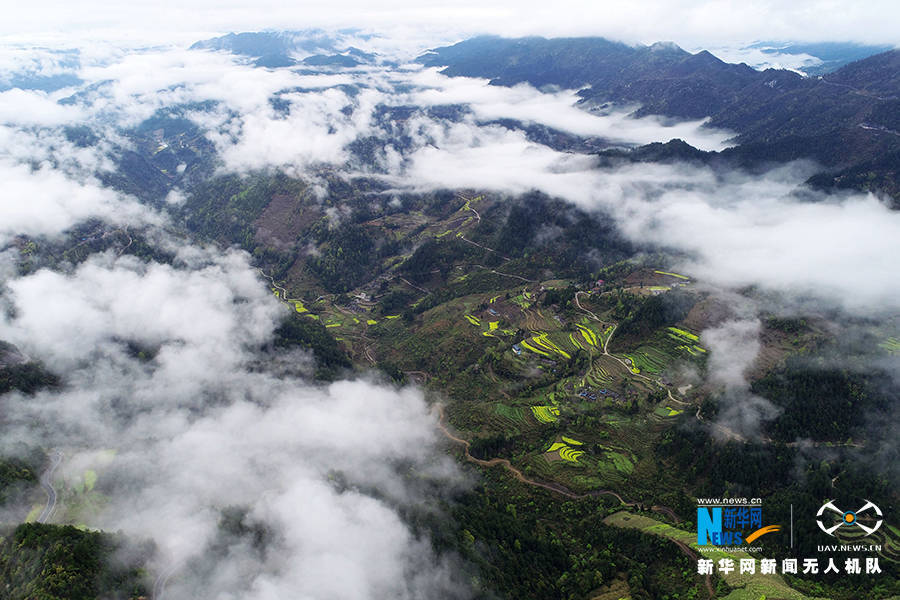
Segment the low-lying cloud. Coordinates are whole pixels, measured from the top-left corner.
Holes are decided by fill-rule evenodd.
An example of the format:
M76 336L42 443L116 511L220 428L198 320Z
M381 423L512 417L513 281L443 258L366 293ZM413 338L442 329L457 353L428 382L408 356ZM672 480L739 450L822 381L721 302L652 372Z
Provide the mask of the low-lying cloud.
M536 189L571 201L587 210L600 210L612 216L629 239L647 245L676 250L688 256L680 267L701 279L730 288L756 285L781 293L818 298L857 313L869 314L900 309L900 286L891 257L900 254L900 216L871 194L819 195L812 201L802 182L813 172L812 165L796 163L760 175L685 164L630 164L600 168L593 157L559 152L527 140L523 133L462 122L430 129L432 143L412 152L393 183L424 189L470 187L514 193Z
M540 91L527 84L520 84L512 87L492 86L487 79L460 77L445 77L435 67L412 74L412 81L421 86L421 90L411 94L412 103L421 106L456 104L470 105L478 120L514 119L527 123L535 123L580 136L603 138L611 142L640 145L679 138L702 150L721 150L728 146L727 141L735 135L731 132L703 127L705 120L665 122L658 117L633 118L629 116L632 111L625 107L583 109L577 106L579 98L575 90Z
M285 367L293 360L306 370L309 356L277 354L277 369L260 367L274 350L266 347L283 312L242 252L182 247L158 232L149 237L177 254L171 265L107 253L93 256L78 266L17 277L14 252L0 252L3 305L0 336L62 376L63 387L27 397L13 393L0 398L8 423L4 443L24 441L62 450L72 464L87 464L103 450L115 450L115 459L98 469L107 506L86 517L88 524L154 538L160 549L159 572L173 567L172 596L261 599L291 597L409 598L466 595L447 563L403 523L403 510L424 505L431 482L444 491L460 484L458 471L438 450L439 439L421 390L393 388L361 378L318 387ZM574 92L488 86L485 80L447 78L430 69L376 67L313 75L293 69L259 69L227 54L167 48L107 54L93 62L83 55L76 72L86 82L78 91L0 93L0 173L6 185L0 195L0 247L21 234L52 237L91 217L121 226L164 227L166 218L100 183L97 174L113 169L111 157L132 144L122 132L164 108L179 106L215 146L220 168L238 173L273 168L301 176L326 163L352 177L350 144L369 135L382 143L377 174L399 189L479 188L513 195L538 190L612 217L626 236L643 245L675 250L684 258L680 267L697 278L727 288L754 286L791 296L809 296L864 315L900 309L900 285L893 259L900 253L900 216L869 195L821 196L814 203L795 194L811 169L799 163L758 175L693 165L629 164L602 167L596 157L557 151L529 140L524 131L488 122L507 118L626 145L683 137L702 147L721 148L728 133L706 130L700 122L676 124L628 117L625 111L590 113L575 107ZM776 409L750 392L744 374L758 352L759 320L741 315L702 334L710 351L710 380L724 391L719 425L744 437L753 436ZM277 531L265 552L239 541L223 556L211 556L223 507L241 506L248 519ZM81 123L105 135L87 148L67 141L63 127ZM424 108L462 104L459 119L439 119ZM379 107L412 107L409 116L379 123Z
M708 367L709 381L718 393L718 413L711 431L719 439L758 439L762 423L778 416L780 410L769 401L751 392L747 374L761 348L759 337L761 322L755 319L733 319L702 332L701 339L710 351Z
M7 282L8 313L0 322L0 339L9 340L62 376L63 388L28 397L13 393L2 397L6 446L21 441L63 451L67 464L96 469L100 475L98 488L106 497L103 510L78 516L90 525L155 540L159 549L157 572L173 571L166 597L250 598L307 597L406 598L465 596L465 589L442 558L435 557L427 539L413 534L400 516L399 508L423 507L433 484L449 489L462 483L453 461L438 451L439 436L421 391L410 388L400 390L359 378L319 387L296 377L251 368L285 310L269 294L242 252L217 253L194 249L173 265L147 264L133 258L96 255L69 273L42 271ZM235 506L245 511L248 520L276 532L265 552L256 551L249 540L235 544L224 557L212 552L223 508ZM96 456L115 454L105 465Z
M680 137L703 149L723 149L731 133L705 128L702 121L670 122L653 117L631 119L629 107L587 111L576 106L578 98L573 90L539 91L525 84L511 88L488 85L487 79L451 78L416 65L405 65L400 69L385 65L316 73L296 68L254 68L246 59L223 52L195 51L169 47L126 51L110 49L83 54L66 72L84 83L52 93L15 89L0 93L0 120L13 124L49 127L78 124L117 129L134 127L166 107L181 107L215 145L226 169L239 172L276 167L297 173L316 164L344 165L348 158L347 146L357 139L380 134L390 143L390 136L373 128L373 119L377 106L415 106L423 108L452 104L464 105L476 121L512 119L528 124L538 124L572 134L630 146ZM36 60L49 73L58 73L59 64ZM277 97L280 108L276 109L271 101Z
M42 236L55 237L76 224L89 218L99 218L118 225L160 223L160 217L135 200L122 197L119 193L102 186L96 180L78 181L47 165L34 168L24 164L13 164L0 158L0 176L4 183L0 196L0 246L5 245L16 235Z

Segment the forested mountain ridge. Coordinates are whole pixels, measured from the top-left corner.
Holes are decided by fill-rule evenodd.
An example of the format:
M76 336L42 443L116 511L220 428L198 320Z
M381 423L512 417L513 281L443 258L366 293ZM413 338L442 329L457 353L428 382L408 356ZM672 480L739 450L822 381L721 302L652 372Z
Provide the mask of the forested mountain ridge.
M5 584L2 597L12 600L39 598L45 600L87 600L95 598L122 600L147 597L148 586L146 571L139 566L152 551L152 546L131 544L124 536L92 531L83 531L71 526L59 526L26 522L7 532L0 541L0 579Z
M819 78L805 78L792 71L769 69L759 72L743 64L727 64L706 51L691 54L670 43L634 47L600 38L531 38L509 39L481 36L423 54L418 60L428 66L441 66L446 75L490 78L492 84L508 86L524 82L539 87L548 85L582 89L579 94L587 105L609 102L641 105L636 116L654 114L678 118L709 118L709 125L735 131L738 146L728 152L744 165L811 159L825 167L815 181L818 185L882 191L897 201L900 158L900 51L893 50L860 60Z
M0 255L11 283L0 295L1 496L13 521L0 534L0 577L12 597L40 598L71 597L251 597L251 585L300 572L309 549L343 559L347 546L342 535L291 535L296 514L327 524L324 508L362 494L387 507L395 478L369 483L352 472L384 442L402 453L396 475L424 490L421 505L397 506L402 529L461 574L460 597L668 600L713 597L873 599L900 595L899 535L893 526L900 473L893 433L900 401L900 303L889 261L900 246L872 240L900 239L900 215L862 195L828 196L803 184L812 169L783 162L808 157L825 166L812 183L889 191L899 150L893 148L896 52L873 57L816 80L783 70L758 71L664 43L638 48L597 38L503 40L481 37L446 50L451 59L504 72L502 85L528 81L546 90L500 87L393 64L349 45L342 35L311 31L228 34L161 57L204 82L196 87L180 75L134 100L148 110L114 126L121 140L103 141L110 120L48 129L48 139L109 160L92 178L151 212L152 220L75 217L52 233L13 230ZM850 507L862 496L883 508L888 522L877 537L883 577L798 576L756 593L740 579L698 575L691 540L698 497L764 498L767 521L783 525L792 508L798 514L797 546L787 550L787 530L762 540L766 557L824 556L813 514L826 498ZM72 367L56 353L68 343L67 322L91 325L82 306L95 305L97 343L75 348ZM112 80L61 93L60 105L93 109L91 94L111 103L118 88ZM425 472L416 457L457 464L471 483L458 488ZM740 135L735 145L719 152L727 135L681 119L710 116ZM168 547L201 521L207 528L180 560ZM320 507L303 505L315 481L334 495ZM284 597L314 593L306 576L286 584ZM369 381L389 399L382 410L370 388L319 395ZM212 86L211 64L244 85ZM80 527L114 527L113 510L127 527L116 537ZM251 415L269 416L286 437L269 442L266 425ZM233 435L216 417L240 406ZM73 408L79 397L95 399L91 420ZM271 514L261 502L283 497L287 515ZM151 329L170 314L189 319L155 333ZM422 437L401 441L417 426L405 416L422 416ZM323 474L321 481L292 472L294 463ZM109 424L108 436L71 434ZM373 444L363 444L359 432L374 423ZM195 438L211 453L181 451ZM15 176L45 175L31 164ZM52 329L55 343L31 343ZM569 89L583 87L581 111ZM411 574L435 571L410 562ZM358 392L359 406L341 410ZM203 384L179 391L181 380Z
M274 68L303 64L313 66L352 67L373 60L375 56L351 46L341 45L340 36L334 36L322 30L274 32L276 31L232 33L211 39L198 41L191 46L191 50L209 50L226 51L253 59L256 66Z

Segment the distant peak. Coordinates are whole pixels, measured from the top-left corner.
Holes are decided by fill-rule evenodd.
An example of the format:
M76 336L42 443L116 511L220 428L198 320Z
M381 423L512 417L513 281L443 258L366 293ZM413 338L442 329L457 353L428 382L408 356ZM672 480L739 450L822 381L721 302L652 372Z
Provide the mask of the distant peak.
M649 46L650 50L656 52L685 52L682 48L675 43L671 41L660 41L656 42Z
M694 59L709 64L727 64L721 60L707 50L702 50L693 55Z

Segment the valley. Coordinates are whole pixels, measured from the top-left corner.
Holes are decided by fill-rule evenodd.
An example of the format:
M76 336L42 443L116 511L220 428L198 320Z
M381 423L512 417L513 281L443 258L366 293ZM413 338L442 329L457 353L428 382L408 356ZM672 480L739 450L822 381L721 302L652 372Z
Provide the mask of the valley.
M896 527L900 325L897 280L897 50L848 48L827 72L753 68L666 43L630 45L601 38L477 37L411 52L354 31L237 32L184 45L42 59L72 77L22 79L17 90L54 118L1 125L0 167L18 201L0 206L0 523L0 571L13 598L68 598L308 597L644 600L888 599L900 596L900 534ZM816 511L825 501L859 507L861 497L881 507L886 523L871 537L882 571L876 578L810 573L774 575L699 572L700 557L746 557L697 545L698 498L759 498L774 529L754 543L768 559L825 557ZM836 539L850 544L866 536L844 527Z

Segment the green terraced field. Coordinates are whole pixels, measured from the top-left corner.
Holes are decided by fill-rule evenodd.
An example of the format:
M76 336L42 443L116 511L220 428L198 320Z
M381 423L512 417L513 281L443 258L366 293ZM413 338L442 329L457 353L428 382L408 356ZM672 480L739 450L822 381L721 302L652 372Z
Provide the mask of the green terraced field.
M647 372L658 375L662 373L670 363L672 359L668 354L652 346L640 346L631 356L635 366L639 368L642 372Z
M525 414L522 408L518 407L513 407L502 404L497 404L495 408L498 415L511 422L514 424L524 424L525 420Z
M558 421L559 409L553 406L532 406L531 409L534 416L540 423L552 423Z
M634 464L631 459L624 454L617 452L604 452L605 456L611 461L616 470L626 475L631 474L634 468Z
M579 458L585 454L585 452L572 447L564 442L555 442L547 449L546 453L550 454L555 452L558 453L559 457L568 462L572 463L579 464L578 458Z
M607 370L602 365L599 361L595 361L591 368L582 380L583 384L593 387L601 386L612 382L613 378Z
M582 337L584 342L589 346L594 347L598 347L599 341L597 334L592 330L585 326L581 324L576 324L576 327L579 331Z
M885 350L891 354L896 354L900 353L900 339L891 337L879 344L879 347Z
M571 358L571 355L567 352L563 350L553 341L549 338L549 334L545 333L538 333L538 335L532 337L529 341L528 349L531 349L532 345L544 351L556 354L566 359Z
M667 272L659 270L658 270L653 271L658 274L668 275L674 277L684 280L688 280L691 279L687 276L671 272Z
M670 333L670 337L671 337L682 342L695 343L699 341L699 336L688 331L684 330L674 327L668 327L667 329Z
M881 549L878 553L880 559L895 563L900 563L900 532L895 527L885 524L874 533L869 535L857 527L841 527L834 534L842 544L865 544L880 545Z

